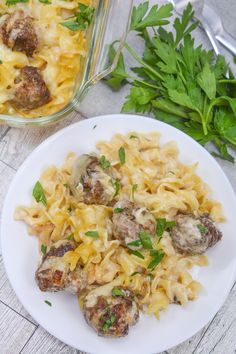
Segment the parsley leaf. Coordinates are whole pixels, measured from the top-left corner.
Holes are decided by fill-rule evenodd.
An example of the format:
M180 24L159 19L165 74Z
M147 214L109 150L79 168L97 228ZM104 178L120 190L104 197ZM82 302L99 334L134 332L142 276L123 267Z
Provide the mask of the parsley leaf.
M84 234L88 237L91 237L96 239L99 238L99 234L98 231L89 231Z
M197 227L199 230L201 234L205 234L209 231L208 228L201 224L198 224Z
M134 246L137 247L141 246L141 241L142 240L138 239L136 240L135 240L131 242L130 242L126 245L130 246Z
M123 290L119 288L116 288L116 287L112 289L112 295L117 297L122 296L120 297L125 296L125 294Z
M110 161L106 159L107 158L103 155L102 155L99 161L100 165L103 169L109 168L111 165Z
M114 211L115 214L122 213L124 210L124 208L115 208Z
M68 240L73 240L74 238L74 233L69 234L66 238Z
M33 193L32 194L35 199L38 203L41 202L46 206L47 206L47 200L45 195L44 192L43 188L40 182L38 181L37 181L33 189Z
M47 246L43 244L41 246L41 251L43 254L44 256L47 252Z
M6 0L6 5L14 5L18 3L27 3L30 1L28 0Z
M121 185L119 180L112 180L112 184L114 189L115 189L115 192L113 198L114 198L118 195L121 188Z
M109 318L110 319L105 320L105 321L102 327L102 330L105 332L109 329L116 320L116 316L113 314L111 314Z
M144 231L142 232L140 232L139 237L142 245L144 249L151 249L153 248L151 239L150 234Z
M139 31L144 29L148 27L150 27L168 24L170 22L169 21L165 19L170 17L172 13L173 7L171 4L167 4L163 6L158 9L158 5L154 5L150 10L148 13L148 8L149 4L148 1L141 4L137 6L139 7L134 7L132 13L131 21L130 30L135 30Z
M129 249L128 252L133 255L134 255L139 258L144 259L144 257L141 252L140 252L136 250Z
M151 249L150 254L152 258L151 262L149 263L148 268L149 269L153 270L161 261L163 258L165 254L163 250L152 250Z
M155 221L157 222L156 227L156 233L158 237L162 237L165 230L173 228L176 224L176 222L174 221L168 221L164 218L159 218Z
M116 91L120 89L123 84L127 83L127 79L129 75L127 73L125 69L124 58L122 54L123 53L121 53L118 60L117 65L115 69L112 73L112 75L110 78L109 76L104 80L106 80L106 84L112 88L112 90ZM113 46L110 46L108 56L109 54L109 59L110 63L113 63L116 55L116 52Z
M51 4L51 1L47 0L39 0L39 2L46 4Z
M50 301L46 300L44 301L48 306L52 307L52 303Z
M93 19L95 9L91 7L81 3L79 3L79 6L80 12L76 12L73 20L62 22L61 25L71 30L71 31L86 30L90 25Z
M119 151L118 152L121 165L124 165L126 161L126 156L124 147L120 147Z

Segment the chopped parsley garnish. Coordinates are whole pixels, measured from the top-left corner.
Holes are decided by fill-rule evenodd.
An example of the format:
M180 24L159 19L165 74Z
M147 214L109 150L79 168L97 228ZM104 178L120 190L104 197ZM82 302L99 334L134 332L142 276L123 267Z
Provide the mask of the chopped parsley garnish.
M197 226L201 234L205 234L209 231L208 228L201 224L198 224Z
M47 252L47 246L43 244L41 246L41 252L45 255Z
M45 196L43 188L40 182L38 181L37 181L33 189L33 193L32 194L35 199L38 203L41 202L46 206L47 206L47 203L46 196Z
M40 0L38 1L44 4L51 4L51 1L47 0Z
M134 135L132 135L128 138L133 139L138 139L138 137Z
M95 9L84 4L79 3L79 6L80 12L76 12L74 18L68 21L66 21L61 23L61 25L71 30L72 31L82 30L86 30L92 22L95 10Z
M131 276L136 276L134 275L140 274L137 270L136 272L132 273Z
M124 210L124 208L115 208L114 211L115 214L122 213Z
M133 186L132 184L132 199L134 199L134 194L137 190L138 188L138 184L134 184Z
M74 236L74 233L69 234L66 238L68 240L73 240Z
M144 249L151 249L153 248L152 243L150 236L150 234L144 231L142 233L141 231L139 235L140 241Z
M52 307L52 303L50 301L46 300L44 301L48 306Z
M63 187L70 188L69 184L67 183L63 184L65 186Z
M116 320L116 316L113 314L111 314L110 318L106 320L105 321L102 327L102 330L105 332L109 329Z
M27 3L30 1L28 0L6 0L6 5L14 5L18 3Z
M161 238L162 237L165 230L169 230L175 226L176 224L176 222L174 221L168 221L164 218L160 218L156 219L157 224L156 225L156 232L157 236Z
M121 146L118 152L121 165L124 165L126 161L126 158L125 149L122 147Z
M137 240L133 241L127 244L129 246L135 246L136 247L141 246L141 240Z
M142 254L142 253L136 250L128 249L128 252L133 255L134 255L139 258L144 259L145 258Z
M125 294L123 290L119 288L113 288L112 291L112 295L115 296L125 296Z
M163 258L165 254L163 250L151 250L150 253L150 257L151 255L152 259L148 266L148 270L149 269L153 270L161 261Z
M98 231L89 231L85 233L86 236L94 238L99 238L99 234Z
M96 123L93 127L93 131L97 126Z
M109 168L111 165L110 161L106 159L107 158L103 155L102 155L99 161L100 165L103 169Z
M120 181L118 180L112 180L112 184L114 189L115 189L115 192L113 198L115 198L119 193L121 186Z
M3 62L4 61L0 60L0 64L3 64Z

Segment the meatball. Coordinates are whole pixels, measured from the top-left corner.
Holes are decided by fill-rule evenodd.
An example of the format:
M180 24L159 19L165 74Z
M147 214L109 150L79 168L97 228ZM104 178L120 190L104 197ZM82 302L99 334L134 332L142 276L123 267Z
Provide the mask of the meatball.
M121 288L113 288L109 294L96 296L90 293L85 297L84 304L84 312L86 320L90 326L92 326L95 330L100 336L109 337L122 337L128 335L129 330L129 326L132 326L136 324L139 318L139 313L138 306L134 298L133 294L129 289Z
M38 40L36 32L34 25L34 21L32 17L25 15L24 11L20 10L16 10L16 11L10 14L5 15L2 21L1 28L0 26L1 35L3 43L14 51L23 52L28 56L32 56L38 45Z
M144 207L139 206L132 202L127 200L120 200L114 205L113 222L113 236L121 242L126 247L129 243L139 239L139 234L144 231L149 233L151 237L155 237L156 225L156 221L154 216Z
M81 155L77 160L74 166L70 183L71 190L75 197L87 204L96 204L109 205L113 198L115 193L112 183L112 173L110 168L103 169L100 165L98 158L96 156L86 155Z
M192 255L201 254L205 252L208 248L214 246L222 237L222 233L218 230L213 222L208 215L197 217L190 215L179 214L176 218L176 226L172 228L171 233L173 246L179 253L187 255Z
M63 290L68 290L74 294L78 293L86 287L87 283L87 278L85 273L79 264L74 271L70 271L69 266L63 259L64 254L75 249L76 245L73 241L61 240L63 241L58 241L52 245L49 251L44 256L41 264L37 270L35 275L36 281L41 291L46 291L55 292Z
M35 67L31 66L24 66L20 71L20 75L16 78L15 83L14 97L12 102L18 109L28 110L37 108L49 102L50 100L50 93L41 75L39 70Z

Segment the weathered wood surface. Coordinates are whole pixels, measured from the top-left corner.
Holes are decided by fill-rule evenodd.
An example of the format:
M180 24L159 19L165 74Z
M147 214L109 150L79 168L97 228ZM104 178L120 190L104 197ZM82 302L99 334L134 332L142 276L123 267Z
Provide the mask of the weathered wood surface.
M65 126L82 119L81 115L86 117L109 113L119 113L122 101L126 94L126 88L120 93L114 94L100 83L87 97L80 109L80 114L73 113L72 115L58 124L47 128L33 128L21 129L9 128L0 124L0 214L2 208L3 202L7 189L14 174L31 151L50 135ZM43 354L47 353L54 354L85 354L66 345L49 334L34 321L31 316L27 313L18 300L8 281L1 256L0 257L0 354L16 354L20 353L29 354ZM224 354L236 354L236 284L235 284L225 304L210 323L194 336L180 345L165 352L165 354ZM217 0L208 0L209 4L217 6L228 30L236 36L236 5L235 0L229 0L225 1ZM236 190L236 168L228 163L220 161L222 167ZM135 4L141 1L135 0Z

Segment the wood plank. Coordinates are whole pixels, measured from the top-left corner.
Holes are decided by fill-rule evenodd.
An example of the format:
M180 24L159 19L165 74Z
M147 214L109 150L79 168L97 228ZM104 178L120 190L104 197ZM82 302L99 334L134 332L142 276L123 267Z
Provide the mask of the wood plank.
M235 354L236 350L236 288L236 284L235 284L227 300L224 305L215 317L206 333L203 337L199 344L195 349L194 354L211 354L209 353L218 354L223 354L221 353L230 354Z
M39 327L26 345L21 352L21 354L42 354L51 353L70 354L74 354L78 353L83 354L82 352L79 352L75 349L63 343L54 337L52 336L41 327Z
M23 346L24 346L34 332L37 327L33 324L28 321L0 302L0 350L1 354L18 354Z
M194 350L200 341L204 334L206 332L209 325L207 325L195 335L190 338L184 342L177 346L173 348L168 350L168 354L189 354L194 352Z
M12 179L15 174L15 170L1 161L0 162L0 174L1 178L0 189L0 212L1 212L5 196L8 189L10 183Z
M0 255L0 301L7 305L8 306L22 316L33 323L33 324L38 325L35 321L28 313L24 308L20 302L15 294L14 290L12 288L8 279L5 271L2 257Z
M70 124L78 121L83 118L77 113L73 112L70 116L56 124L50 126L44 127L31 127L22 129L16 128L11 128L3 138L0 142L0 160L9 165L15 169L18 169L27 156L30 154L32 150L48 137L57 131Z

